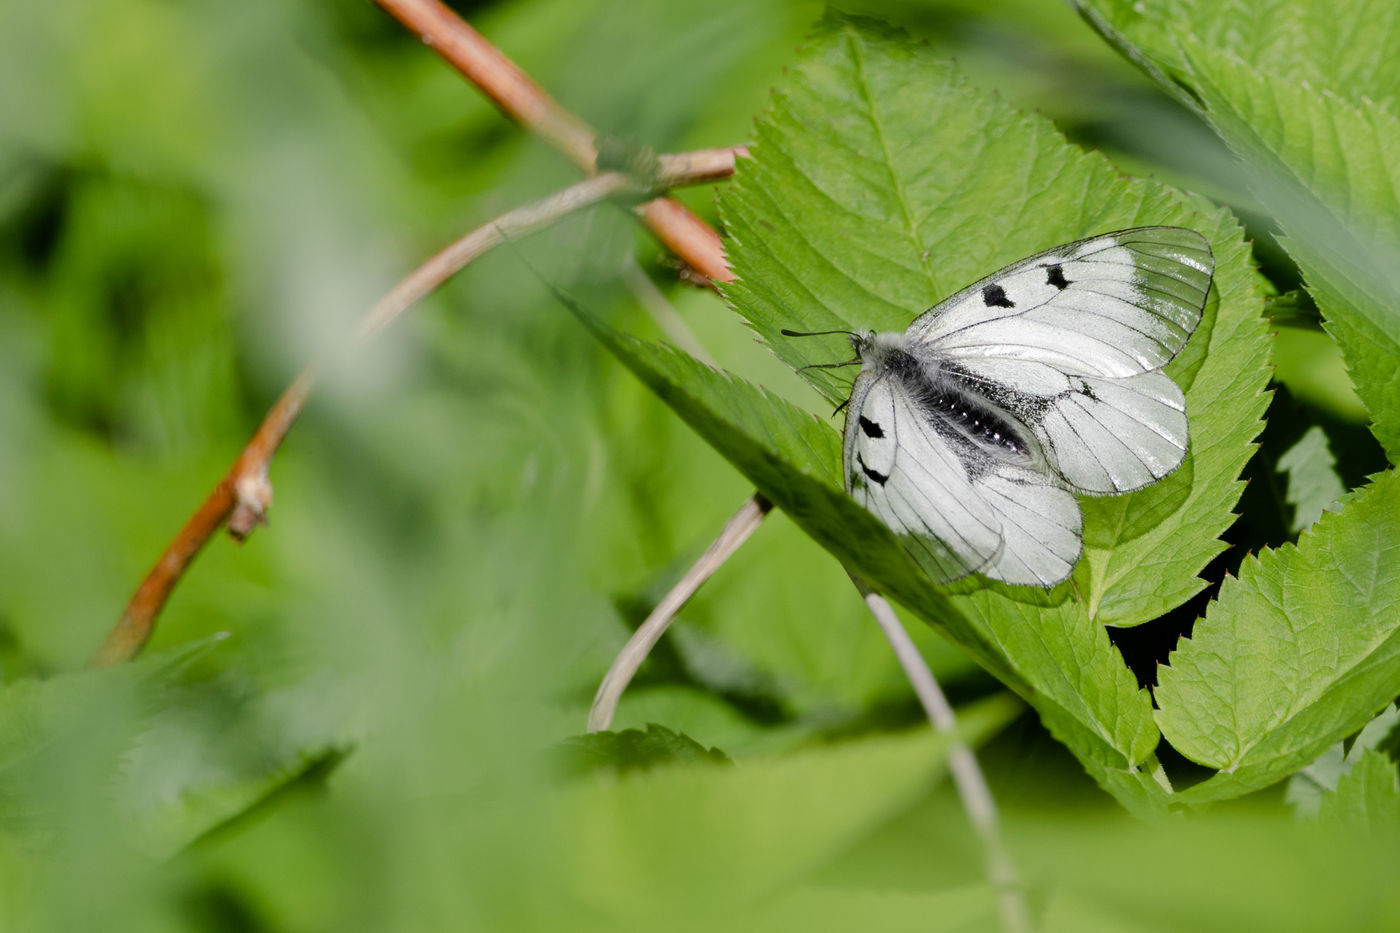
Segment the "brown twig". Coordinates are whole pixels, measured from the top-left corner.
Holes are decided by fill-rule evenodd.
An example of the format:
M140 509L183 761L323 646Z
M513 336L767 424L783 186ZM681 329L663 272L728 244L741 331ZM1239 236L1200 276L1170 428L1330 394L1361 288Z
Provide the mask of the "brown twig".
M142 649L152 632L157 616L195 556L226 520L232 535L240 541L264 520L273 495L268 476L269 463L299 414L318 377L318 367L313 363L283 392L230 469L184 525L135 592L123 614L92 661L96 667L127 661ZM413 271L373 307L356 330L353 345L374 336L463 267L507 239L523 237L581 209L623 195L643 197L654 191L720 179L732 173L735 154L733 148L660 156L657 176L644 181L617 171L595 175L538 202L514 210L460 238Z
M382 8L418 36L491 99L504 114L556 147L587 174L596 171L598 154L596 130L558 104L518 66L439 0L374 0ZM731 281L733 276L725 260L718 233L676 200L660 197L637 208L644 221L663 244L711 283Z

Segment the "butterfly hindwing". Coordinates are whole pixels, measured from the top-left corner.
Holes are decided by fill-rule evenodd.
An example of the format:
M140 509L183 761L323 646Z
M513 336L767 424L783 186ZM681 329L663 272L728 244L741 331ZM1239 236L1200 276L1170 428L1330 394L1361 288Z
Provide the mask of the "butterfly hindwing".
M866 373L858 377L848 413L845 444L848 487L854 498L900 535L909 551L937 582L946 582L976 572L1010 583L1051 586L1068 576L1082 550L1080 510L1074 496L1045 474L998 457L972 444L934 413L925 410L895 375Z
M1078 378L1073 389L1054 398L1039 420L1029 423L1044 449L1050 467L1074 490L1091 495L1112 495L1135 491L1160 480L1179 466L1187 451L1188 429L1183 393L1165 373L1153 372L1123 379Z
M848 408L843 457L848 492L903 539L906 548L935 581L948 582L987 566L1003 548L1000 522L972 485L967 465L892 375L866 372L858 376Z
M984 575L1009 583L1050 587L1069 576L1082 551L1082 518L1078 504L1073 495L1044 475L1030 469L994 462L989 470L974 482L979 494L998 516L1003 528L1004 545L1001 554L989 565L981 570Z

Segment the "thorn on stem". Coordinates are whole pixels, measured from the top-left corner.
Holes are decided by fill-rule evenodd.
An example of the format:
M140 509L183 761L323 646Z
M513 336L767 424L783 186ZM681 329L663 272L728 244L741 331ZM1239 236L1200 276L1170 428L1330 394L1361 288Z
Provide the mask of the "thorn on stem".
M233 538L241 543L259 526L268 523L267 512L273 501L273 487L264 469L254 474L241 476L234 484L236 503L228 521L228 531Z

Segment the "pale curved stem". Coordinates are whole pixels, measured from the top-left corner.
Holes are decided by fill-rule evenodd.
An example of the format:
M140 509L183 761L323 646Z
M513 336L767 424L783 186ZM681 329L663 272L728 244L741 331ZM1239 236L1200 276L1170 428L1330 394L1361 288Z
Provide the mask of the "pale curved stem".
M597 732L609 729L621 696L644 660L669 626L677 613L707 579L721 566L758 527L773 505L759 493L755 493L730 519L705 552L662 599L617 655L598 688L589 714L587 732Z
M989 878L997 892L999 912L1003 929L1009 933L1030 933L1033 927L1016 867L1002 839L996 805L973 751L958 735L956 717L933 674L887 600L852 575L869 609L884 633L935 731L952 737L949 753L949 769L969 820L984 847Z

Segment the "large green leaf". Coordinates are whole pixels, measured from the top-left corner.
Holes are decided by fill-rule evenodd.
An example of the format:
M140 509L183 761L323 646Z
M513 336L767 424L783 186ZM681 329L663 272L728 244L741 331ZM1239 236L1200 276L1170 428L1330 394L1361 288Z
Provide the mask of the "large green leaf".
M1193 443L1188 463L1168 480L1137 495L1085 502L1086 554L1072 581L1048 593L971 581L947 588L948 600L904 603L958 635L960 615L1040 693L1059 700L1041 714L1103 781L1113 769L1131 768L1148 757L1158 737L1142 718L1149 698L1137 692L1101 625L1131 625L1154 618L1201 589L1196 573L1223 547L1216 538L1229 523L1240 489L1237 479L1259 427L1267 351L1245 243L1229 214L1160 185L1122 178L1105 160L1070 147L1049 124L965 86L952 68L896 34L864 22L828 17L775 93L775 107L759 121L756 141L721 200L736 280L725 292L778 356L795 367L849 357L841 338L784 338L780 330L903 329L915 315L968 282L1034 251L1089 234L1147 223L1190 225L1210 238L1217 257L1216 287L1196 336L1168 371L1186 388ZM825 370L806 370L811 382L831 402L844 398L845 384ZM1104 739L1115 754L1101 757Z
M781 359L797 366L846 358L840 338L784 338L780 329L903 329L917 313L979 276L1037 250L1097 232L1152 222L1192 226L1210 237L1217 256L1216 292L1196 337L1168 370L1186 387L1193 453L1179 473L1143 493L1085 503L1087 556L1075 578L1094 620L1126 626L1153 618L1200 590L1196 573L1221 547L1215 538L1228 524L1240 489L1235 482L1258 428L1266 351L1248 267L1248 252L1230 215L1159 185L1124 179L1105 160L1069 147L1050 125L964 86L953 69L916 46L862 24L831 18L775 94L775 110L759 122L757 142L720 202L730 233L729 250L738 280L726 292ZM845 384L826 370L807 370L811 382L833 402L845 397Z
M523 879L547 875L551 882L527 899L514 887L479 898L490 929L554 928L541 919L574 908L568 929L650 929L658 925L688 929L730 928L726 921L778 897L865 836L930 793L946 771L949 737L922 730L810 749L778 758L745 761L735 765L700 764L665 766L604 781L585 779L560 787L510 791L487 807L445 812L437 800L413 807L406 818L440 825L444 818L463 821L459 845L492 851L493 865ZM964 709L961 734L972 745L981 745L1017 716L1021 704L1005 694Z
M1191 801L1238 795L1270 785L1311 761L1339 739L1357 730L1393 699L1400 686L1400 569L1395 557L1400 531L1400 479L1392 470L1349 499L1340 513L1327 513L1298 542L1245 560L1237 579L1228 579L1191 640L1184 641L1159 675L1157 719L1164 735L1183 755L1222 772L1179 796Z

